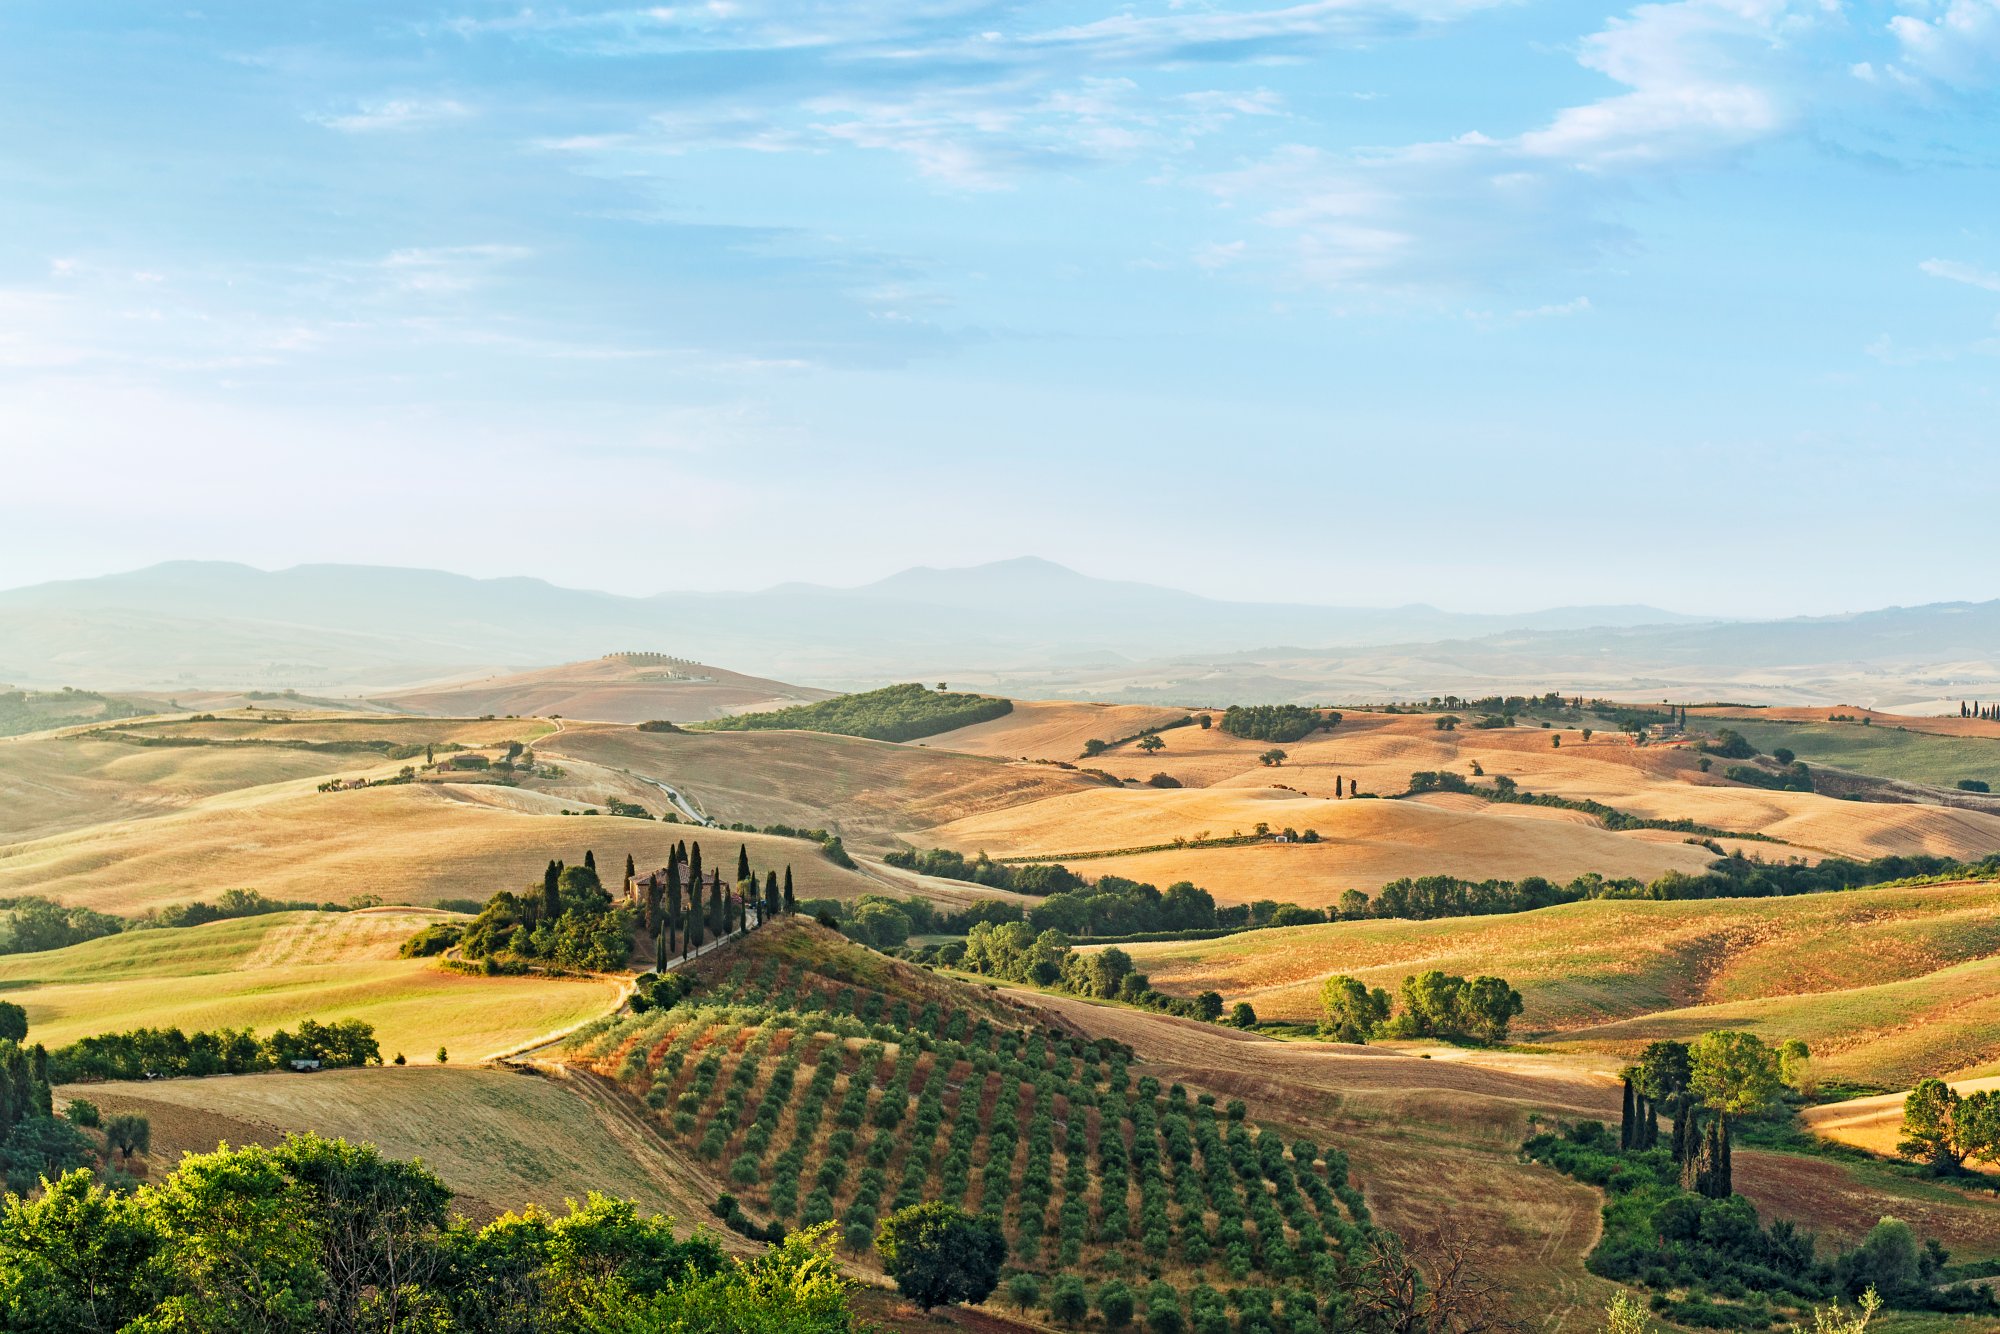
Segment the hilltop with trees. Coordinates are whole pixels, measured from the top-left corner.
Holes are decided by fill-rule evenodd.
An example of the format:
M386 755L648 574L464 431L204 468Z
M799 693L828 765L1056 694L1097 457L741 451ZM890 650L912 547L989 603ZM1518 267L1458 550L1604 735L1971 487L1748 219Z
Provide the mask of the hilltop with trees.
M1003 717L1013 710L1012 701L1000 697L932 690L920 684L909 683L771 711L739 714L702 725L717 731L786 730L814 731L894 742L908 741Z

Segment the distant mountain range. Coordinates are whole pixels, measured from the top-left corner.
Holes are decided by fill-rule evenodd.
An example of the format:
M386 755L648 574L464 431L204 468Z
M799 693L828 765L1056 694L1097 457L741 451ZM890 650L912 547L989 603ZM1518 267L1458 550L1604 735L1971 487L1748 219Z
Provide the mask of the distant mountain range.
M1369 685L1376 696L1454 688L1469 679L1725 679L1732 673L1893 667L1900 677L1929 664L1974 677L2000 659L2000 602L1897 608L1848 616L1732 623L1637 606L1561 607L1515 615L1454 613L1418 604L1387 609L1227 601L1147 584L1096 579L1040 559L1025 558L960 569L914 568L855 589L792 583L754 592L674 592L639 598L570 589L529 578L478 579L430 570L315 564L272 572L225 562L175 562L102 578L49 583L0 593L0 683L102 687L292 687L373 692L501 669L543 667L627 650L660 651L785 681L847 688L895 679L1039 679L1053 692L1089 692L1089 680L1176 677L1190 655L1215 664L1225 678L1251 664L1287 663L1271 692L1311 694L1340 682Z

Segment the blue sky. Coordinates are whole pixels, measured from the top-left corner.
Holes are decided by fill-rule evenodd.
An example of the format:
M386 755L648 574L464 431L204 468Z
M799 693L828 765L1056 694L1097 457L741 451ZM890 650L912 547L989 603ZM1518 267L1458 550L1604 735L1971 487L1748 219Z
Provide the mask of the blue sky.
M632 591L866 580L902 567L1037 553L1095 572L1240 597L1485 609L1624 600L1734 614L1819 612L1995 594L2000 571L1989 533L2000 481L2000 0L1671 0L1639 5L1427 0L1022 5L949 0L641 5L250 3L194 7L0 0L0 585L95 573L176 557L418 564Z

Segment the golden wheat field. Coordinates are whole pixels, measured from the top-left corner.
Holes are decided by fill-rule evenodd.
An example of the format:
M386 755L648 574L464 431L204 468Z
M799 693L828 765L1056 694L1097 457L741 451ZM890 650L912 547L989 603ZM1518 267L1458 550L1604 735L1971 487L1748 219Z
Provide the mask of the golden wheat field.
M361 1019L374 1025L385 1060L403 1052L409 1060L429 1062L443 1045L459 1060L474 1061L581 1022L618 1003L621 985L608 979L474 976L442 969L434 961L398 958L398 946L418 929L446 915L411 909L372 909L348 913L290 912L216 922L194 927L132 931L45 953L0 956L0 985L27 1013L33 1039L53 1047L90 1034L142 1027L253 1028L263 1033L304 1020Z
M1420 922L1360 921L1252 932L1211 941L1137 943L1124 948L1159 987L1179 995L1214 989L1230 1000L1250 1000L1264 1018L1310 1019L1318 1013L1318 984L1338 972L1393 990L1410 973L1431 967L1463 975L1498 974L1520 989L1527 1005L1519 1027L1531 1036L1612 1052L1629 1051L1656 1037L1690 1037L1716 1027L1745 1027L1775 1041L1798 1035L1813 1045L1826 1070L1885 1086L1902 1086L1925 1074L1976 1071L2000 1058L2000 886L1983 884L1841 892L1780 899L1584 902L1526 913Z

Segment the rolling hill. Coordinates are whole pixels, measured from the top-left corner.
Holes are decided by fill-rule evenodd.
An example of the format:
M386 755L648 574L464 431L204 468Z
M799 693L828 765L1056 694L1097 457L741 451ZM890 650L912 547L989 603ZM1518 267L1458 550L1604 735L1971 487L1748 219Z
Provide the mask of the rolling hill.
M486 715L547 717L632 724L653 720L686 723L828 699L832 692L759 678L653 653L622 652L585 662L510 674L493 675L378 697L380 702L420 713L460 717Z
M53 1047L87 1035L145 1027L276 1029L305 1020L361 1019L374 1025L385 1059L404 1052L410 1060L428 1062L442 1045L460 1060L476 1060L574 1025L616 1004L622 993L617 982L594 978L482 977L442 969L432 960L398 958L398 947L416 931L449 915L403 908L383 908L344 913L285 912L186 927L131 931L44 953L0 955L0 988L26 1010L33 1039Z

